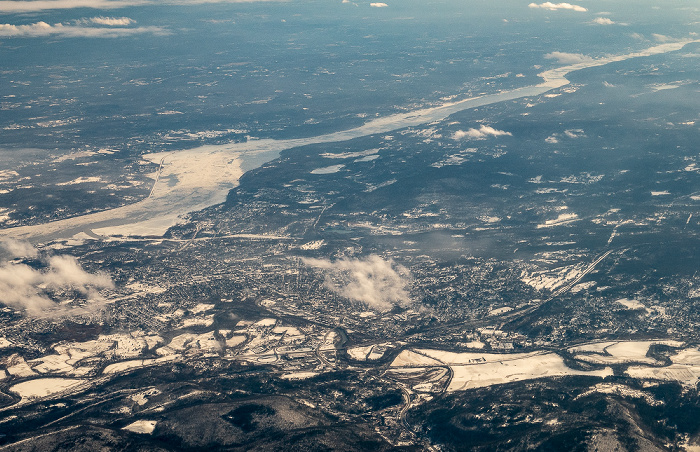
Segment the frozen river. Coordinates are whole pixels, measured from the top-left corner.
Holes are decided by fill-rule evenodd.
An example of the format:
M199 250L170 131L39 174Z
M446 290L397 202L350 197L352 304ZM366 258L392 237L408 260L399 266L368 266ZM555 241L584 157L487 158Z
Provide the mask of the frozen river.
M500 102L539 95L568 84L567 75L571 72L629 59L660 54L679 50L687 44L700 41L686 40L656 46L637 52L591 60L550 70L539 74L544 80L539 84L443 104L439 106L374 119L356 128L311 137L281 140L265 139L222 145L200 147L187 150L150 154L143 157L161 167L149 197L131 205L38 225L10 228L0 231L0 235L37 243L74 237L78 234L96 237L116 235L147 236L161 236L185 214L224 202L229 191L237 185L242 174L278 157L281 151L305 145L345 141L442 120L457 112Z

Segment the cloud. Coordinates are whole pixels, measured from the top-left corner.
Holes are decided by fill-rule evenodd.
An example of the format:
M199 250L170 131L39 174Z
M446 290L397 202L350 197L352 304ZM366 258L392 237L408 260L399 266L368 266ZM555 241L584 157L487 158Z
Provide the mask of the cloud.
M111 9L121 8L134 6L158 4L177 5L192 5L212 3L242 3L284 1L282 0L54 0L0 0L0 12L8 13L31 12L50 10L72 9L76 8Z
M31 244L13 239L9 239L0 240L0 245L10 256L10 258L33 258L37 256L38 252Z
M38 269L24 263L14 262L4 262L0 264L0 303L34 317L55 317L72 314L92 312L96 308L102 306L103 300L98 291L102 289L110 289L114 287L114 283L108 275L101 273L92 274L84 271L74 256L63 255L51 257L42 261L44 268ZM26 257L36 257L39 253L28 244L14 241L3 241L3 247L16 250ZM73 308L62 302L74 300L76 294L88 303L80 308Z
M585 133L583 129L569 129L564 131L564 134L569 138L574 139L584 137L586 137Z
M675 41L675 39L665 35L655 33L651 35L657 42L664 43L671 42Z
M586 12L587 9L578 5L575 5L567 3L558 3L547 2L539 4L533 3L528 4L529 8L538 8L550 10L554 11L557 10L570 10L580 12Z
M116 17L93 17L88 19L92 23L100 25L113 26L126 26L130 25L136 22L132 19L127 17L114 18Z
M587 56L582 54L561 52L555 51L545 55L545 58L550 59L556 59L559 63L566 64L574 64L578 63L591 62L595 60L589 56Z
M379 7L377 8L384 7L388 7L388 4L384 3L370 3L370 6L373 7Z
M32 24L22 25L4 24L0 24L0 37L45 37L49 36L66 37L87 37L112 38L144 34L165 35L170 33L162 27L153 26L129 28L117 28L97 27L87 26L80 23L73 25L67 25L60 23L52 25L42 21ZM103 19L107 20L110 18L93 18L99 20ZM114 19L116 21L128 18Z
M325 286L331 291L349 299L362 302L372 308L384 311L389 310L395 305L405 305L411 303L408 289L411 279L410 272L404 266L397 264L391 259L385 260L375 254L363 259L339 259L333 262L325 259L303 259L303 264L323 270L326 274L325 279Z
M481 125L479 129L472 128L466 131L459 130L454 133L452 137L455 140L460 140L465 138L472 139L484 139L490 136L512 136L511 132L502 131L486 125Z
M616 23L612 20L608 18L602 17L598 17L594 19L593 22L594 23L601 25L612 25Z

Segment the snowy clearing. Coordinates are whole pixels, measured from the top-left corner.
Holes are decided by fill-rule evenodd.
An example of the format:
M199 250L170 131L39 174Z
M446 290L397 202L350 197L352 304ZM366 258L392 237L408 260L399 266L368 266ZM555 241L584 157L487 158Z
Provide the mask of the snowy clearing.
M309 173L316 175L321 175L337 173L338 172L346 166L343 164L337 164L339 165L334 165L326 167L314 169Z
M10 391L17 393L24 399L31 399L44 397L60 393L67 390L77 387L84 383L84 380L76 379L48 378L41 378L20 383L10 387Z
M157 424L157 421L149 420L140 420L132 423L124 427L123 426L123 430L132 431L130 432L145 434L151 434L154 430Z

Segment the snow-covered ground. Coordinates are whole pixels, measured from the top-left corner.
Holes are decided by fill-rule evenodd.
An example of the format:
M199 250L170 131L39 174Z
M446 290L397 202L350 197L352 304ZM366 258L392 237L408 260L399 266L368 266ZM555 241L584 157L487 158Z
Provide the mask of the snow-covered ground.
M563 213L558 215L558 217L554 219L546 220L545 223L537 225L537 228L545 228L557 226L571 223L571 222L579 220L578 215L574 213Z
M663 404L663 402L655 398L650 394L640 390L633 389L626 385L614 383L598 383L589 390L577 396L576 399L579 399L595 393L610 394L617 395L629 398L644 399L647 404L651 406L658 406Z
M573 375L586 375L604 377L612 375L612 369L608 368L592 371L581 371L567 367L562 357L554 353L538 352L510 354L476 353L461 353L437 350L423 349L403 350L391 365L391 370L395 372L399 368L411 368L443 366L449 365L453 376L446 391L460 391L480 387L539 378Z
M567 367L562 357L553 353L535 355L509 360L472 365L451 366L454 374L447 391L456 391L479 387L540 378L574 375L583 375L605 377L613 375L613 371L609 368L593 371L581 371Z
M317 372L310 371L306 371L304 372L296 372L288 373L281 375L281 378L289 380L303 380L311 378L316 376L320 374Z
M579 278L584 272L586 265L582 264L570 265L550 270L527 273L524 272L521 277L521 281L537 290L546 290L553 291Z
M608 365L631 363L640 363L652 365L656 365L660 363L654 358L646 355L651 345L666 345L672 347L681 347L684 343L671 340L656 340L654 341L624 341L612 343L604 348L602 353L597 351L591 354L578 354L574 357L581 361L595 364ZM577 351L581 351L580 346Z
M122 428L125 430L137 433L146 434L151 434L154 430L158 422L154 420L140 420L132 423Z
M372 344L368 346L348 348L347 351L348 355L353 359L359 361L365 361L369 353L373 346Z
M616 303L618 303L624 306L628 309L633 310L641 309L646 310L646 307L640 302L636 300L632 300L625 298L617 300L616 299Z
M334 165L315 169L310 172L311 174L318 175L333 174L338 172L346 166L342 164L336 164L338 165Z
M85 381L80 379L46 378L40 378L22 382L10 387L10 391L14 392L20 395L23 400L44 397L60 393L85 383Z

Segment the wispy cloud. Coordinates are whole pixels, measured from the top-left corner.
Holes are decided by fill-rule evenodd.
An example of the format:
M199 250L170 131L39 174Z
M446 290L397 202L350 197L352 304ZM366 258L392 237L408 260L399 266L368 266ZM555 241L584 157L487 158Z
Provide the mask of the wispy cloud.
M0 0L0 12L8 13L31 12L50 10L72 9L77 8L89 8L107 10L134 6L154 4L161 5L191 5L211 3L241 3L264 2L268 1L275 2L285 0Z
M373 7L379 7L377 8L384 7L388 7L388 4L379 2L375 2L377 3L370 3L370 6Z
M110 289L114 287L114 283L108 275L101 273L92 274L85 271L73 256L64 255L49 257L41 260L42 268L38 269L32 266L16 261L7 261L0 263L0 303L35 317L49 317L88 312L93 308L101 306L103 300L98 291L102 289ZM38 258L38 252L28 244L9 240L2 242L2 248L20 258ZM88 303L81 308L72 308L60 302L72 300L70 294L78 295Z
M492 136L496 137L501 136L512 136L511 132L502 131L486 125L481 125L479 129L471 128L465 131L461 130L456 131L452 136L453 140L470 139L485 139L488 137Z
M545 55L545 58L550 59L556 59L559 63L566 64L574 64L595 61L592 57L577 53L571 53L554 51Z
M13 239L5 239L2 241L0 241L0 247L8 254L10 259L19 258L33 258L37 256L38 252L31 244Z
M94 17L87 19L89 22L100 25L111 26L127 26L136 22L132 19L127 17L118 17L120 18L112 17Z
M554 11L557 10L570 10L580 12L585 12L588 10L581 6L568 3L558 3L546 2L540 4L532 3L528 4L529 8L538 8L550 10Z
M96 24L101 23L96 21L104 20L103 25L120 25L120 28L98 27L86 25L82 21L78 21L73 24L66 24L58 23L53 25L42 21L37 23L22 25L4 24L0 24L0 37L45 37L49 36L66 37L83 37L112 38L145 34L164 35L169 34L168 30L164 28L155 26L151 26L127 28L122 27L127 24L124 18L115 19L113 18L93 18L87 20Z
M652 36L655 41L662 43L673 42L677 40L673 38L662 34L653 33Z
M405 305L411 302L408 289L411 279L409 270L390 259L385 260L375 254L363 259L340 259L333 261L322 259L304 259L303 261L306 265L320 269L325 272L325 284L328 289L346 298L364 303L370 307L383 311L389 310L395 305Z

